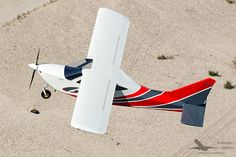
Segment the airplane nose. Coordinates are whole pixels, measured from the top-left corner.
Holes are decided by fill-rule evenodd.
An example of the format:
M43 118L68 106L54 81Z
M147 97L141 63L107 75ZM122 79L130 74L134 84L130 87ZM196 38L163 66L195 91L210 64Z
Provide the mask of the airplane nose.
M29 67L35 70L37 69L37 65L34 63L30 64L28 64Z

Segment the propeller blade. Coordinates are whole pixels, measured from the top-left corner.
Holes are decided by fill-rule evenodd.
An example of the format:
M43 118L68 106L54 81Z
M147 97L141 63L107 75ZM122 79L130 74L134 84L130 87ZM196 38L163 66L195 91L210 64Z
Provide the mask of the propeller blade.
M29 86L29 90L30 89L33 82L33 81L35 74L36 70L34 70L32 74L31 81Z
M36 60L36 65L38 65L38 61L40 52L40 48L39 48Z
M39 48L37 56L35 65L37 66L37 69L36 69L33 71L30 83L29 88L30 89L33 82L33 81L35 74L36 70L38 69L38 61L40 53L40 48ZM31 63L29 66L32 68L30 65L32 65Z

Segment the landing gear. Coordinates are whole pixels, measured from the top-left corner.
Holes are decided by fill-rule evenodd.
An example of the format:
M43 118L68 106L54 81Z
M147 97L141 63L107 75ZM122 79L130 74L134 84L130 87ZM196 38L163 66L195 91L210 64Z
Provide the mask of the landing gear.
M49 87L48 86L47 84L45 87L44 85L41 93L41 96L45 99L46 99L50 98L51 94L51 92L45 88Z

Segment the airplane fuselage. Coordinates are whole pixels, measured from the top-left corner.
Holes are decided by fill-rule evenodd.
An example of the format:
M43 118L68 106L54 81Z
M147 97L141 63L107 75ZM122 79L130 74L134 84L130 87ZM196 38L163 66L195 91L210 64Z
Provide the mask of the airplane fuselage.
M179 112L186 111L182 113L181 123L197 126L203 126L203 121L207 96L215 82L215 80L208 78L186 86L170 91L163 91L155 90L148 88L144 86L140 86L131 79L123 72L121 73L123 80L121 79L120 83L117 83L112 104L114 105L130 107L143 108L157 110L172 111ZM46 64L29 64L30 67L39 73L39 74L47 84L56 90L72 96L76 97L79 91L82 75L83 69L91 68L91 64L92 60L88 59L82 60L82 64L78 63L74 65ZM46 99L50 97L51 93L43 87L42 97ZM189 118L189 114L194 115ZM192 108L196 108L193 112ZM50 93L47 97L47 92ZM196 119L196 122L191 120ZM196 114L192 114L195 112ZM126 80L123 82L121 81Z
M113 101L113 105L144 108L153 109L172 111L176 111L181 112L186 101L190 96L194 97L195 91L184 92L179 94L174 94L174 92L153 90L149 88L135 84L135 88L131 89L122 87L118 85L117 86L115 91L115 95ZM37 65L37 70L39 74L47 84L56 90L72 96L77 97L81 81L83 67L88 66L91 62L87 60L85 62L77 67L81 67L78 69L74 69L68 65L52 64L43 64ZM208 94L211 88L210 83L208 88L204 86L199 89L202 95ZM36 69L36 65L30 64L29 66L34 69ZM190 101L194 101L193 97ZM197 94L199 95L199 91Z
M81 81L81 77L82 75L73 79L69 79L65 77L65 71L66 65L56 64L40 64L42 65L38 65L38 70L37 70L39 74L47 84L56 90L72 96L76 97L80 86ZM121 87L116 89L115 97L118 97L123 96L120 92L122 89ZM127 91L126 92L127 94Z
M69 87L76 89L78 89L80 85L79 80L80 82L80 78L76 78L72 80L70 80L66 79L64 73L65 65L53 64L43 64L38 66L38 72L45 82L49 85L54 89L70 95L75 96L77 95L78 90L75 91L75 90L72 91L67 89L69 89Z

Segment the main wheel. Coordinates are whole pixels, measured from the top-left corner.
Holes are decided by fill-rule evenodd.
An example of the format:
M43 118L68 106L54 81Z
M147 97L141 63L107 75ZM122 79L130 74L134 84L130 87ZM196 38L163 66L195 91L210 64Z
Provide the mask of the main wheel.
M51 95L51 92L49 90L45 90L45 93L44 93L44 91L41 92L41 95L44 99L47 99L50 98ZM45 94L46 93L46 94Z

